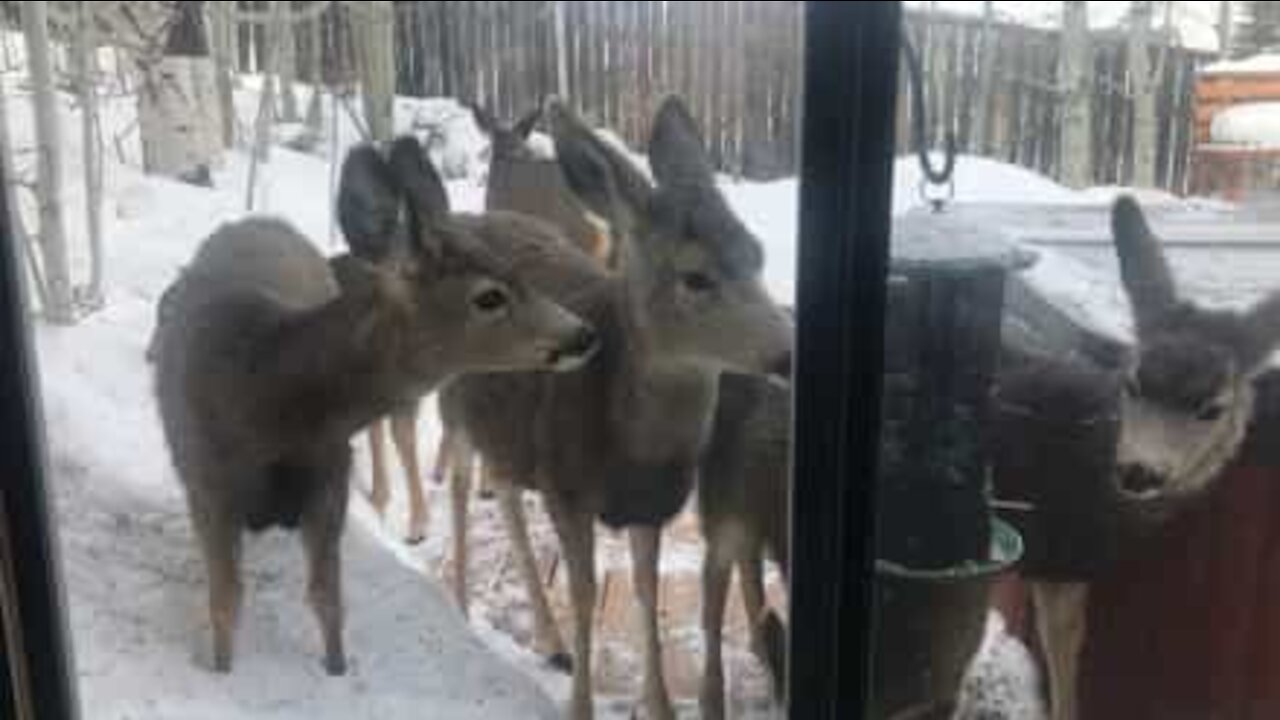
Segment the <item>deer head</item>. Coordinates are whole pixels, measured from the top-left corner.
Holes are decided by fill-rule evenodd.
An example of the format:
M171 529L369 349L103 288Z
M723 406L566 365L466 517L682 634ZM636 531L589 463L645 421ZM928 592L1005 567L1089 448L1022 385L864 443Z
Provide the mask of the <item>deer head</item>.
M510 126L501 123L483 106L473 103L466 103L477 125L490 139L490 157L494 159L526 160L530 161L539 159L527 142L542 113L541 106L534 108Z
M1244 312L1205 309L1179 296L1167 262L1138 205L1129 197L1120 197L1113 207L1112 229L1124 287L1130 301L1137 338L1136 359L1127 378L1122 402L1117 481L1122 493L1143 500L1183 497L1204 490L1236 455L1252 415L1253 380L1280 339L1280 294L1273 294Z
M408 373L518 370L539 369L567 370L581 366L596 348L595 332L579 318L525 285L495 256L451 218L446 190L415 139L407 136L393 142L385 155L369 144L352 149L343 163L338 201L339 220L362 279L354 283L377 295L379 311L369 320L387 332L380 339L399 367Z
M792 331L790 319L767 293L760 279L764 256L761 244L734 214L715 184L712 168L695 123L681 100L668 98L655 116L649 151L653 183L617 147L603 141L565 106L554 99L546 104L557 156L569 187L591 213L608 224L625 287L627 318L638 346L631 349L649 361L674 367L726 370L785 378L790 374Z

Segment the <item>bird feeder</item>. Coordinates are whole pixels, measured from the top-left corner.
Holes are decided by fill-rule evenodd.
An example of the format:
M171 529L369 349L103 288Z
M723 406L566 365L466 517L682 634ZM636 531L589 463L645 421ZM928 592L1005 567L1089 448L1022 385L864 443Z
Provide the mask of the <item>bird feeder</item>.
M1016 530L994 518L989 501L989 465L984 446L984 420L1000 354L1005 285L1009 273L1029 266L1035 257L1000 238L998 228L967 220L964 215L921 210L902 217L893 228L885 344L885 378L878 505L872 717L885 718L950 707L965 670L981 641L986 620L990 581L1020 558L1022 542Z

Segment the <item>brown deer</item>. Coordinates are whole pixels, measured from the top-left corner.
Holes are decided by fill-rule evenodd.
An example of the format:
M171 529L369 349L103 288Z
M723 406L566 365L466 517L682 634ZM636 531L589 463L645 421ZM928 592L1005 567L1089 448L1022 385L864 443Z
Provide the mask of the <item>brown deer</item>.
M569 189L554 158L541 157L530 145L529 137L543 113L540 105L512 124L503 124L480 105L470 105L476 124L490 139L485 206L487 211L510 211L545 220L553 225L571 242L606 265L611 263L610 239L604 223L591 218ZM408 543L415 544L424 540L428 514L419 471L416 431L419 406L412 402L390 417L390 434L405 474L409 498ZM382 422L375 422L368 433L371 456L371 501L380 514L384 513L390 497L384 448L386 431ZM470 466L458 465L458 473L451 472L451 458L474 462L474 453L461 446L452 428L446 422L437 452L433 477L440 482L444 477L467 483L462 490L470 487ZM479 478L483 496L506 491L490 482L491 473L484 471ZM523 525L523 508L504 496L504 516L513 512L521 514L512 521ZM457 589L457 585L465 582L465 577L455 572L454 580L461 607L466 609L465 588ZM455 486L455 519L458 512Z
M167 293L169 306L156 338L155 381L163 427L208 571L214 670L231 670L233 637L241 600L240 562L242 534L275 526L300 529L309 562L308 598L319 620L324 643L324 666L331 675L345 673L339 551L349 492L350 437L372 421L450 377L465 371L570 370L584 363L597 345L593 329L510 273L505 259L489 254L476 234L538 235L539 231L516 222L457 221L448 214L443 188L414 139L404 137L392 144L387 159L369 145L352 149L343 164L338 205L340 222L354 245L383 247L382 260L374 265L352 256L341 267L346 276L341 292L332 267L307 239L283 221L257 217L223 225L206 239L181 277L181 292Z
M736 566L753 652L770 671L778 700L785 695L785 629L777 614L767 607L764 580L764 558L773 558L786 580L789 558L791 396L789 388L744 375L725 373L722 377L712 433L701 462L698 489L698 508L706 548L702 573L702 619L704 642L704 669L700 699L701 718L711 720L725 717L724 682L722 658L722 631L730 578Z
M542 157L529 145L529 136L543 113L540 105L511 126L500 123L482 107L471 106L476 122L491 138L486 204L487 211L516 211L551 223L565 235L567 240L607 268L612 262L607 225L597 218L593 219L569 188L554 157ZM443 432L438 451L436 477L449 476L454 534L452 587L459 606L466 615L468 607L467 552L468 500L474 468L480 466L479 487L482 498L496 494L534 614L534 648L546 656L554 667L567 670L571 664L539 576L537 562L528 534L521 491L504 478L495 478L491 466L479 458L456 427L455 413L451 408L452 396L446 387L439 396Z
M580 252L555 252L554 258L577 257L572 273L551 258L525 266L521 276L591 321L600 334L600 352L578 372L562 374L467 375L452 382L458 427L498 476L542 493L566 559L574 621L571 716L580 719L592 717L591 656L596 587L594 556L594 521L630 531L634 583L642 612L644 644L644 703L651 718L674 717L662 674L658 601L660 530L683 506L690 493L715 411L719 374L727 370L786 378L790 371L791 325L784 311L769 298L760 279L764 258L760 243L734 215L718 189L695 122L681 101L670 97L657 112L648 153L656 185L559 102L546 108L559 161L568 185L587 208L609 224L619 271L609 274Z
M1171 270L1137 203L1123 196L1113 206L1111 224L1123 285L1129 300L1137 341L1132 360L1116 375L1060 362L1034 364L1005 376L997 390L993 480L1002 499L1024 501L1034 508L1030 522L1037 533L1029 538L1024 574L1031 579L1040 640L1048 669L1053 720L1075 719L1078 659L1085 636L1088 581L1098 567L1137 536L1148 533L1204 494L1239 451L1252 413L1255 379L1280 339L1280 292L1272 294L1244 312L1206 309L1179 295Z

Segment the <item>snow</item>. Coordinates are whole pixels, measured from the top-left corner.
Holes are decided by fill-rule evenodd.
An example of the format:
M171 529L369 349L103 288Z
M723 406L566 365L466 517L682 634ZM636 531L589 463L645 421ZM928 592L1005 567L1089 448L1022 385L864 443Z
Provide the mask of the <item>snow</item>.
M1250 57L1228 60L1224 60L1209 64L1199 70L1199 74L1204 75L1230 74L1275 73L1280 72L1280 53L1261 53Z
M141 175L136 135L125 132L134 116L131 98L107 97L102 111L109 148L122 133L122 157L108 152L106 186L107 307L71 329L34 325L81 697L93 718L358 718L427 716L457 718L551 717L567 696L568 678L551 672L527 649L528 615L493 507L475 507L472 620L464 621L438 583L450 538L444 490L431 485L432 520L426 545L411 549L399 542L405 511L397 473L389 521L377 517L355 492L344 549L350 674L341 680L323 676L315 621L305 604L302 555L297 538L273 533L247 545L247 594L234 674L223 678L207 672L209 632L205 618L204 574L158 426L143 351L153 320L155 299L202 238L217 224L242 215L249 161L242 151L228 153L211 190ZM487 141L460 104L448 99L396 101L397 127L419 133L449 180L448 191L457 210L481 209ZM1086 323L1123 336L1130 328L1106 249L1036 248L1042 259L1023 278ZM953 205L956 209L995 204L1099 213L1125 187L1070 190L1030 170L971 155L957 159ZM963 697L968 718L1040 718L1037 673L1028 653L993 614ZM720 177L726 198L766 247L765 283L778 300L790 303L795 292L798 186L794 178L761 184ZM339 248L330 220L329 158L274 147L254 199L257 210L286 216L327 252ZM66 200L72 244L83 246L78 132L67 132ZM899 216L922 205L918 161L908 155L895 162L893 213ZM758 668L742 648L726 648L731 695L766 691ZM12 76L5 83L14 141L21 148L32 144L29 96ZM1215 262L1191 275L1191 291L1238 302L1241 290L1222 291L1239 276ZM1148 206L1215 213L1222 210L1155 191L1141 191L1138 198ZM637 693L628 690L598 699L603 717L626 717ZM432 460L440 428L427 402L419 430L425 460ZM602 536L600 564L605 569L626 563L625 539ZM256 113L257 79L245 77L236 101L242 119ZM536 546L544 549L554 542L535 500L528 498ZM636 649L608 647L596 661L636 669ZM696 573L699 556L688 552L663 556L664 569ZM1242 284L1249 293L1271 282L1274 267L1262 263ZM356 140L355 129L342 109L336 122L339 151ZM365 445L360 439L355 488L367 487ZM73 105L60 105L66 128L78 121ZM19 171L29 173L33 157L19 154ZM698 648L697 637L667 638ZM1175 271L1188 271L1187 261L1175 258ZM22 208L31 221L33 208L27 197Z
M1216 144L1243 146L1267 149L1280 148L1280 102L1273 101L1239 104L1223 109L1213 116L1210 131L1211 139Z
M1179 46L1210 53L1218 52L1220 40L1217 31L1219 3L1211 1L1185 1L1173 3L1172 19ZM1062 2L1042 2L1038 0L1013 0L993 3L997 21L1046 29L1055 29L1061 26ZM1088 7L1089 26L1093 30L1117 30L1126 27L1131 2L1089 2ZM935 8L937 12L980 17L984 11L984 3L980 0L909 0L906 4L919 10ZM1160 33L1165 26L1164 5L1160 3L1153 18L1153 32Z
M472 632L436 583L386 549L392 543L363 502L355 502L343 545L350 674L337 680L322 672L317 624L305 603L304 564L297 536L271 535L249 542L246 552L246 605L239 632L235 673L222 678L209 672L204 573L158 426L143 349L152 325L155 298L214 225L242 214L247 161L243 152L230 153L211 191L140 174L135 137L128 144L125 164L108 154L105 209L109 275L107 308L71 328L34 325L79 692L87 718L192 718L305 717L319 719L431 716L461 718L557 717L556 704L529 675L497 655ZM257 198L261 210L284 214L314 239L328 238L327 162L276 147ZM70 238L83 243L78 134L68 132L65 175ZM29 146L32 134L28 96L7 77L8 114L17 146ZM103 112L107 139L122 131L132 118L131 102L108 101ZM474 206L477 195L467 183L455 183L458 200ZM78 121L68 103L61 104L64 127ZM256 101L248 91L239 102L246 117Z

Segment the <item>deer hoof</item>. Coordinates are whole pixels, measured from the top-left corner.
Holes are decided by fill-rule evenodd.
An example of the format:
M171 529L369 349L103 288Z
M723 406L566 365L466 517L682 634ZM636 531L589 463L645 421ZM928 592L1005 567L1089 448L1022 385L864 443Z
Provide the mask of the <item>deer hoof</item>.
M568 652L562 651L551 654L548 658L549 665L556 670L565 674L572 674L573 666L573 658Z
M404 541L408 546L416 546L422 544L425 539L425 533L421 532L415 532L406 537Z
M347 670L347 663L344 657L340 656L326 657L323 664L326 672L331 677L345 676Z

